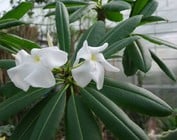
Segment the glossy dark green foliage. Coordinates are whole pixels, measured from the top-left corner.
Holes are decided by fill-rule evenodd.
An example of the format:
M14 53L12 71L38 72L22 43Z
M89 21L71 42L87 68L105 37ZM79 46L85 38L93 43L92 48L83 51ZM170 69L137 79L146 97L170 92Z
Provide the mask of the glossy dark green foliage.
M10 138L10 140L29 140L35 126L35 124L37 121L40 115L42 110L45 106L49 100L53 96L49 96L45 98L39 102L31 109L26 113L22 120L17 126L15 130Z
M152 59L150 54L148 48L147 48L144 46L138 41L135 41L137 42L130 45L127 47L128 51L128 54L134 65L140 70L146 73L147 72L148 72L151 67L152 63Z
M115 42L129 36L137 26L140 23L142 16L135 16L133 17L128 19L120 23L108 32L106 34L101 40L99 43L99 45L104 44L102 43L106 42L110 45L111 45Z
M130 16L134 16L140 14L141 10L142 11L149 1L152 1L150 0L136 0L133 5Z
M134 64L133 60L129 55L129 49L128 48L130 47L126 47L126 49L124 51L122 61L123 66L125 75L127 76L131 76L135 74L138 70L137 66Z
M21 3L16 7L11 10L4 15L3 16L0 20L9 19L17 19L17 20L21 18L31 9L32 9L33 5L33 3L29 2L23 2Z
M81 95L82 95L84 100L89 107L100 119L106 126L109 130L110 129L113 134L120 139L123 139L121 140L128 138L132 140L148 140L148 138L141 128L137 126L134 122L130 120L126 114L115 104L105 96L99 92L91 88L81 89Z
M119 41L117 41L111 45L109 46L108 47L104 52L103 50L104 56L105 58L109 58L114 54L115 54L119 51L126 47L127 46L131 44L136 40L139 38L135 36L133 37L131 37L125 38Z
M109 11L115 11L119 12L123 10L130 9L131 8L130 4L124 1L114 0L111 1L101 7L106 11L108 10Z
M11 59L1 59L0 62L0 69L8 69L15 66L15 61Z
M158 5L158 2L155 0L149 0L145 7L141 10L140 14L144 15L144 17L148 17L152 15L156 10Z
M13 47L18 50L22 49L26 50L30 50L34 48L40 48L40 46L35 43L31 41L20 37L15 35L5 33L1 32L0 33L0 45L1 43L4 44L11 46L13 49Z
M83 102L81 97L73 95L71 95L69 101L68 100L66 119L67 119L66 124L66 140L101 140L101 133L92 113L89 109ZM88 133L89 131L89 135Z
M17 26L24 24L26 24L24 22L14 19L2 19L4 20L0 20L0 30L3 29L5 29Z
M56 25L58 38L59 44L60 49L65 51L69 53L70 55L70 48L71 44L70 43L71 39L69 27L69 16L66 8L63 3L59 2L57 2L56 7Z
M139 112L145 114L153 116L166 116L172 114L173 110L172 109L169 105L149 91L145 89L138 87L129 83L126 83L112 80L108 79L105 79L104 86L102 90L101 91L103 94L113 101L118 105L125 108Z
M113 11L105 11L105 15L108 20L117 22L118 21L122 21L123 19L123 15L119 12L115 11L117 12Z
M96 46L94 45L99 43L99 42L105 34L106 32L105 26L103 22L101 21L96 22L94 25L93 25L85 32L83 34L79 40L78 43L76 52L83 46L83 42L86 40L87 40L89 45L92 46Z
M9 98L0 104L0 120L7 120L10 116L15 114L26 107L27 106L35 102L35 101L43 96L49 92L49 89L32 89L27 92L20 92Z
M0 95L5 97L8 98L13 96L20 92L21 92L21 90L15 86L12 82L9 82L5 84L0 86Z
M157 16L151 16L147 17L143 17L141 22L140 25L141 25L147 24L155 22L160 22L167 21L167 20L161 17Z
M160 45L164 45L171 48L176 49L177 49L177 45L170 42L166 41L162 39L160 39L156 37L148 35L140 34L135 34L150 42L154 44Z
M48 139L46 140L55 139L55 134L59 125L60 122L63 116L66 102L66 96L65 92L67 88L67 86L62 88L61 88L59 92L58 92L47 102L45 106L41 112L41 113L36 123L32 133L30 137L30 140L41 140Z
M157 56L154 52L150 51L151 55L153 59L158 65L161 69L171 80L176 81L176 77L174 73L173 74L173 70L172 72L167 65Z

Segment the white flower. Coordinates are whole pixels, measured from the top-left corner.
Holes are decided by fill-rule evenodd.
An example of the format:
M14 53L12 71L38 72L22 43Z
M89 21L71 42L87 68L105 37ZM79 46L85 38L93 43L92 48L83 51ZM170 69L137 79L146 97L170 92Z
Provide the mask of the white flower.
M99 47L94 47L88 46L88 45L87 41L84 41L83 47L78 51L75 62L74 63L74 67L72 70L72 74L74 79L79 86L83 87L87 86L90 81L93 80L95 81L97 85L97 89L101 89L103 87L104 77L104 70L115 72L118 72L119 70L119 69L113 66L106 60L101 52L107 48L108 47L108 43L106 43ZM81 61L82 59L86 60L80 63L80 59Z
M58 47L47 47L49 48L36 49L36 48L31 50L31 55L26 52L27 51L22 50L18 52L15 56L16 67L10 68L7 72L10 78L15 85L15 86L24 90L25 91L27 91L29 89L30 85L33 87L38 87L47 88L51 87L55 85L55 79L52 73L52 69L55 68L59 67L63 65L67 62L67 53L64 52L58 49Z

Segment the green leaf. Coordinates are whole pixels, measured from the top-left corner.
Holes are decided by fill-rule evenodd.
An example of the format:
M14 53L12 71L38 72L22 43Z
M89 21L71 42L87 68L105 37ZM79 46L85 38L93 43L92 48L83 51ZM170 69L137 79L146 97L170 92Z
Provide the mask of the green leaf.
M81 95L82 95L84 100L97 116L98 116L108 129L110 129L113 134L120 139L126 139L128 138L132 140L148 140L148 138L141 128L138 127L134 122L130 120L126 114L115 104L105 96L99 92L95 90L90 88L86 88L86 90L84 89L81 90Z
M170 42L157 38L152 36L141 34L134 34L137 35L150 42L158 45L164 45L174 49L177 49L177 44L174 44Z
M7 98L11 97L15 95L21 91L20 89L15 86L12 82L10 82L6 83L6 84L1 86L0 89L0 96L1 94Z
M74 0L70 1L62 0L63 1L59 1L61 2L67 7L74 7L83 6L88 4L88 2L80 1L72 1ZM48 4L43 8L46 9L51 9L56 7L56 2L53 2Z
M140 44L140 42L136 41L136 43L134 43L131 45L127 47L128 51L128 54L133 62L137 67L137 68L146 73L147 72L148 72L151 67L152 63L152 59L150 54L148 48L145 47Z
M34 128L36 122L40 115L42 110L47 103L51 97L52 96L49 96L45 98L34 106L30 111L26 113L22 120L17 126L15 129L15 130L10 138L10 140L29 140Z
M0 62L0 69L8 69L15 66L15 61L11 59L1 59Z
M67 113L67 118L66 135L66 140L101 140L101 135L98 127L96 122L95 121L91 112L85 104L84 105L81 98L77 96L71 95L69 101L68 100ZM89 135L88 133L89 131ZM76 129L73 129L74 128Z
M149 23L158 22L162 21L166 21L167 20L163 18L158 16L150 16L148 17L143 17L142 21L141 21L140 25L143 25Z
M130 16L132 16L140 14L140 13L145 6L146 6L149 1L152 1L150 0L136 0L132 8Z
M123 14L120 14L122 13L115 11L117 12L113 11L105 11L106 18L110 20L111 21L115 21L115 22L123 20Z
M31 90L27 92L20 92L13 96L9 98L0 104L0 120L7 120L10 116L15 114L24 108L28 105L31 105L29 104L33 103L42 96L46 94L49 90L43 89L33 89L35 90Z
M117 41L111 45L110 46L109 45L107 49L103 51L103 53L106 59L107 58L112 57L110 56L116 53L124 48L129 45L133 43L133 41L137 40L139 38L135 36L134 37L130 37L123 39L119 41Z
M59 45L60 45L60 49L65 51L69 53L70 53L70 45L71 47L70 41L71 39L69 27L69 16L66 8L63 3L59 2L57 2L56 5L56 25L58 37Z
M168 67L156 54L151 51L150 52L153 59L158 65L161 69L171 80L176 81L176 77L174 73L173 74L173 70L172 72Z
M0 30L3 29L12 28L10 27L18 26L26 23L23 22L15 19L3 19L5 20L0 20Z
M119 11L117 12L124 10L132 8L130 7L132 6L128 3L124 1L110 1L110 2L102 6L102 7L105 11L109 10L107 11Z
M137 71L138 69L136 65L134 64L133 60L129 55L129 51L128 53L129 50L127 46L125 50L124 49L123 59L122 57L122 62L124 70L124 72L126 76L130 76L134 75Z
M64 87L50 99L42 111L40 116L33 130L33 132L30 138L30 140L45 140L43 139L49 140L54 139L55 135L55 131L56 132L60 122L63 116L64 110L65 108L66 96L65 92L68 87L67 85L66 87Z
M73 7L67 7L67 10L69 14L71 14L81 8L85 6L75 6ZM49 11L45 16L45 17L54 16L56 12L57 11Z
M34 48L39 48L41 47L37 44L29 40L19 37L15 35L4 33L0 32L0 42L6 42L4 43L11 45L9 46L13 46L17 48L17 49L21 49L30 50Z
M1 42L0 43L0 50L3 50L12 54L15 53L17 53L15 52L17 51L12 48L8 46Z
M101 91L102 93L118 105L125 108L145 114L153 116L167 116L171 114L172 114L173 110L172 109L169 105L149 91L143 88L138 87L129 83L120 82L118 81L114 81L110 79L105 79L103 88Z
M105 33L106 32L104 22L100 21L99 21L93 25L85 32L83 34L79 40L78 43L77 47L77 51L76 52L83 46L83 42L86 40L87 40L89 45L91 46L95 46L95 44L99 44L98 43L102 38L102 37Z
M32 10L33 4L30 2L23 2L21 3L16 7L11 10L4 15L0 20L5 19L19 19L23 17L31 8Z
M85 6L81 8L80 8L73 13L71 14L69 19L70 23L74 22L79 19L86 14L93 8L96 6L94 4L90 4Z
M142 10L140 13L140 14L145 16L146 17L151 16L156 10L158 6L158 2L154 0L150 0Z
M142 16L135 16L133 17L132 17L120 23L115 27L112 29L107 33L106 34L101 40L99 43L99 45L101 45L106 42L110 45L117 41L122 39L126 37L131 34L136 27L137 27L141 20Z

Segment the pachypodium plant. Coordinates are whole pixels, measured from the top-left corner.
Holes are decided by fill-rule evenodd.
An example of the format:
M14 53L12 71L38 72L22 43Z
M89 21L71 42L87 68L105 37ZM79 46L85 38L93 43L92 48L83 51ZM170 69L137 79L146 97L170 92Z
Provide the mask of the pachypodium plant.
M102 21L98 21L89 28L81 37L75 46L74 52L71 43L70 23L81 17L84 11L82 6L89 3L77 1L57 1L45 7L55 7L55 12L56 28L58 36L58 46L51 45L45 48L41 48L33 43L11 35L1 32L0 36L6 36L0 42L4 41L10 46L7 50L12 50L15 61L11 60L1 60L0 63L1 68L6 69L11 82L1 87L0 91L5 95L9 88L13 90L14 94L0 104L0 120L6 120L20 111L25 108L29 110L18 125L9 140L48 140L55 139L55 135L62 120L64 120L65 125L65 135L67 140L102 140L100 122L105 125L116 137L122 140L147 140L149 139L145 132L127 116L121 108L126 108L130 110L153 116L167 116L173 114L173 109L162 100L149 91L129 83L125 83L121 81L116 81L105 76L105 71L118 73L120 69L108 62L108 58L113 58L114 54L125 48L123 58L124 72L128 75L133 75L139 70L146 72L150 69L152 58L157 62L162 69L171 79L175 80L174 76L167 66L151 51L139 45L142 38L147 39L158 44L165 44L173 48L175 45L143 35L132 33L136 27L147 22L158 21L163 19L159 17L152 17L148 10L147 6L153 5L156 7L156 1L137 0L137 1L126 0L124 1L111 1L107 4L103 5L98 1L95 8L98 12L107 11L107 13L116 13L116 6L119 7L118 11L119 15L121 10L131 8L132 10L129 18L123 21L108 32L105 32L105 23ZM68 4L81 6L70 15L68 13L69 9L64 6ZM19 44L19 41L28 44L28 48L22 47L14 44ZM102 18L109 17L106 13ZM9 40L14 40L14 43ZM125 8L119 8L122 6Z

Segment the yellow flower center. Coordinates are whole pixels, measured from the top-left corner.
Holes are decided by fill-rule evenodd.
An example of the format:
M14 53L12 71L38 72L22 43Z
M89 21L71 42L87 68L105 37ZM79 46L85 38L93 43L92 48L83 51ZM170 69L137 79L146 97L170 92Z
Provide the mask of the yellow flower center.
M91 60L94 61L98 60L97 59L96 55L94 54L91 55Z
M40 62L40 56L36 55L35 57L34 55L34 61L36 62Z

